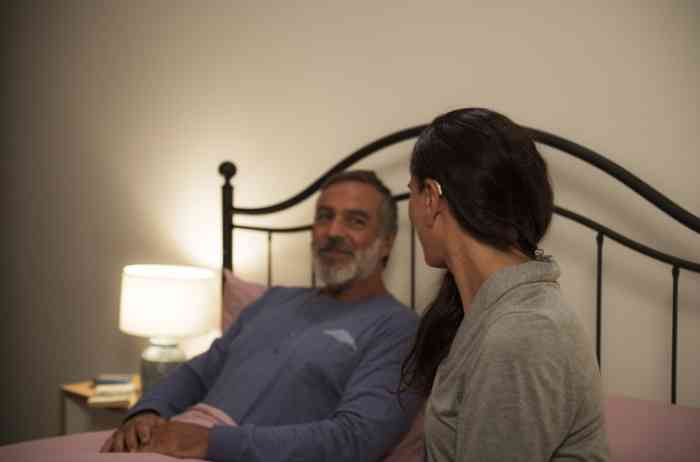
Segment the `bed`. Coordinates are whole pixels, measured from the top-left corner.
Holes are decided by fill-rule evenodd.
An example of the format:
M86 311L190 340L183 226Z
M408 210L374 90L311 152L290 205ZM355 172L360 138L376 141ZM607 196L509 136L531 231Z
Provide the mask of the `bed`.
M668 366L671 382L666 402L651 401L616 395L608 396L605 407L613 461L620 462L669 461L678 462L700 461L700 409L678 404L679 308L679 287L682 273L700 275L700 263L665 253L633 240L606 226L562 206L556 206L556 214L590 231L595 251L595 318L594 341L597 358L601 365L606 359L604 345L606 339L604 293L606 285L604 255L610 241L667 266L672 276L669 289L673 294L671 307L673 321L669 336L673 351ZM387 135L366 145L343 159L294 196L268 206L248 208L235 205L233 180L238 168L231 162L223 162L218 171L224 178L221 203L224 282L224 300L222 314L222 329L232 324L249 303L263 293L266 285L274 284L273 264L276 239L283 235L308 235L311 225L271 226L246 223L246 217L272 217L304 202L309 203L325 179L332 174L352 167L371 156L380 156L389 149L418 137L424 126L416 126ZM629 188L656 208L692 232L695 238L700 232L700 218L679 206L627 170L588 148L544 131L529 129L537 143L578 159L592 168L598 169ZM170 461L175 459L153 454L95 454L109 432L95 432L21 443L0 448L0 460L17 461L66 460L77 461L100 460ZM265 284L255 283L235 275L234 260L234 237L241 232L260 234L265 247ZM408 263L405 269L408 290L404 297L407 304L420 312L422 301L431 294L421 294L420 256L414 233L409 231L409 237L398 244L407 246ZM307 284L315 286L316 280L310 260L304 263L309 273ZM396 201L406 201L407 193L395 195ZM303 237L307 245L310 237Z
M632 239L607 226L558 204L554 210L557 216L588 230L595 249L595 324L593 341L599 365L604 361L604 342L606 337L604 294L606 285L604 261L605 253L611 242L666 266L671 276L668 289L672 294L672 303L668 308L672 314L672 324L668 335L671 345L671 356L668 361L669 387L666 401L654 401L610 394L606 401L606 414L613 461L700 461L700 408L678 405L679 349L679 287L682 273L700 275L700 263L669 254ZM353 167L371 156L380 156L392 147L417 137L425 126L416 126L392 133L366 145L344 158L295 195L268 206L249 208L235 206L233 180L238 170L233 162L224 162L219 167L219 172L224 178L222 189L222 267L234 271L234 235L242 231L261 234L266 247L266 284L273 284L274 240L283 235L310 233L311 225L276 227L245 224L246 217L259 216L270 217L310 200L327 177ZM692 232L695 238L700 232L700 219L621 166L595 151L559 136L538 129L528 128L537 144L575 158L590 168L596 169L628 188L650 204L657 210ZM410 257L407 270L410 292L405 302L418 311L422 308L418 300L417 245L414 232L410 232L410 238L405 241ZM229 280L229 299L233 300L236 292L244 294L248 291L261 291L260 287L235 278ZM238 310L233 313L224 311L225 323L231 322L238 314ZM310 265L308 284L314 286L317 280ZM396 201L405 201L408 197L407 192L395 195ZM236 300L227 306L241 306L240 301Z

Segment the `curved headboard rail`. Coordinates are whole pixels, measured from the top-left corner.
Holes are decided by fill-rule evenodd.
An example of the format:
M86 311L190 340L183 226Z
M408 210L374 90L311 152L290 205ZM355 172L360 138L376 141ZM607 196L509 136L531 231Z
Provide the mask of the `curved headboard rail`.
M666 263L674 267L691 271L700 274L700 263L694 262L665 253L633 240L595 221L569 210L559 206L555 206L555 213L578 223L604 236L608 237L622 245L641 254L645 255L658 261Z
M559 206L555 206L555 213L580 224L609 238L628 248L658 261L663 262L675 267L700 274L700 263L695 262L674 256L657 250L639 242L631 239L597 222L570 210ZM312 231L312 224L293 227L274 227L235 225L236 229L262 232L267 233L279 233L286 234ZM400 202L408 199L408 193L403 193L393 196L395 201Z
M700 218L684 209L644 181L621 166L602 155L575 142L541 130L525 127L529 131L536 142L569 154L599 169L624 184L664 213L693 231L700 233ZM392 133L366 145L349 155L328 170L306 188L286 200L271 205L260 207L234 207L232 203L227 209L229 214L252 215L265 215L288 209L304 201L314 194L329 177L348 168L367 157L387 147L419 136L427 125L419 125ZM700 263L693 262L664 253L622 235L605 226L579 214L557 206L554 212L616 241L626 247L657 260L682 269L700 273ZM290 233L308 231L312 225L283 228L248 226L236 224L234 228L273 233ZM226 179L226 186L230 186L230 181L236 173L236 166L230 162L223 162L218 170ZM395 200L402 201L407 199L408 193L394 195Z
M426 125L422 125L409 128L390 134L370 143L351 154L339 162L321 176L305 189L288 199L272 205L262 207L254 208L232 207L231 213L249 215L263 215L272 213L287 209L296 205L303 201L318 191L327 178L348 168L361 160L382 149L397 143L418 137Z
M700 233L700 218L677 204L647 183L621 166L602 155L577 143L553 134L540 130L526 127L536 142L562 151L594 166L622 183L672 218L695 232ZM302 202L319 190L324 181L329 177L348 168L368 156L384 148L403 141L418 137L427 125L419 125L392 133L364 146L346 157L332 167L306 188L288 199L275 204L261 207L231 207L231 213L246 215L264 215L280 211L294 206ZM235 174L236 168L232 163L228 162L220 165L220 173L226 177L227 184ZM233 173L227 174L223 171L227 170Z
M596 167L624 184L662 211L677 221L695 232L700 233L700 218L681 207L666 196L618 164L598 153L579 144L553 134L536 129L528 128L533 138L537 142L567 153Z

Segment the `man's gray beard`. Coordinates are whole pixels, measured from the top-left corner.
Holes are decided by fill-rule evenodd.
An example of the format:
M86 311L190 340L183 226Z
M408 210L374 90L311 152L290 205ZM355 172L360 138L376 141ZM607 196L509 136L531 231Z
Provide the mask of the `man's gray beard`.
M351 261L342 265L325 265L315 249L312 249L314 256L314 267L319 277L327 287L343 287L356 280L364 279L370 276L375 270L381 259L380 251L382 240L379 236L368 248L364 250L356 251Z

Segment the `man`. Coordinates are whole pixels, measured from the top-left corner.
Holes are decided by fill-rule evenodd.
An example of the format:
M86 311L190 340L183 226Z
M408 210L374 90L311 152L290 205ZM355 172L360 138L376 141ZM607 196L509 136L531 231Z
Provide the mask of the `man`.
M388 293L381 277L397 231L397 210L390 192L371 171L353 171L334 176L322 186L313 224L312 247L315 269L326 286L321 290L274 287L245 310L236 323L204 353L178 368L171 376L147 392L131 411L126 422L104 443L103 452L141 451L156 452L178 457L201 458L217 461L374 461L385 455L408 429L420 403L415 397L396 399L401 363L411 344L418 318ZM233 424L207 427L170 419L200 402L215 409Z

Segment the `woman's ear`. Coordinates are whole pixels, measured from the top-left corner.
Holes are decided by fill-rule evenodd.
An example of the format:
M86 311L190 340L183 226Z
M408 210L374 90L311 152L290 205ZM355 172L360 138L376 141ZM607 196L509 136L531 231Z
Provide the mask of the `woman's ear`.
M429 187L433 189L438 198L443 196L443 192L441 184L436 180L432 179L428 179L427 178L426 183Z
M431 225L442 212L442 202L443 191L440 183L433 179L429 178L425 180L424 195L425 206L429 216Z

